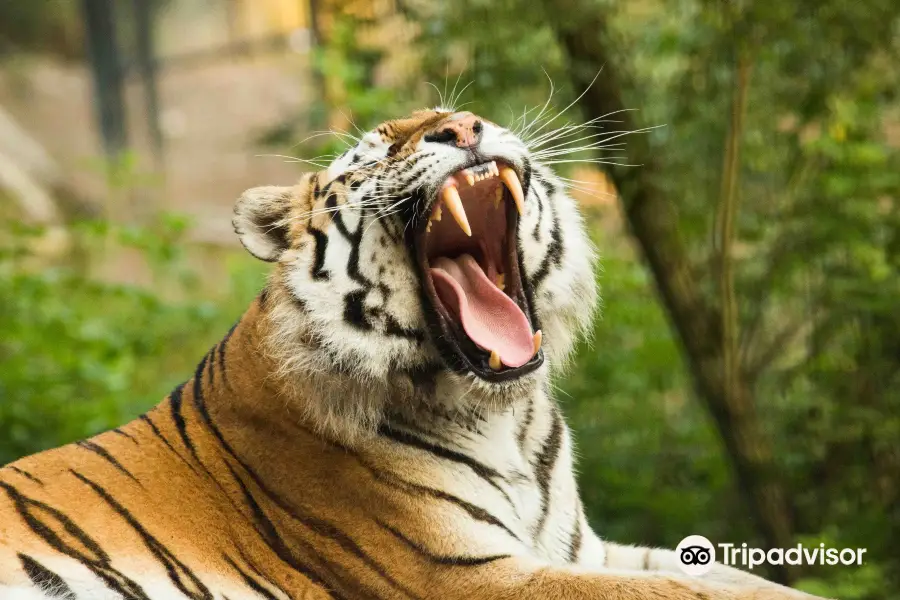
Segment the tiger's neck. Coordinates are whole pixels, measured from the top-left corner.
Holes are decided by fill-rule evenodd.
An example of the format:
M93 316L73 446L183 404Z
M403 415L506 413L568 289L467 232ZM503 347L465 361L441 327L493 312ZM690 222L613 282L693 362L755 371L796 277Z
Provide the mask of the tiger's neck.
M260 489L289 509L313 490L328 490L334 497L355 485L335 486L334 481L352 480L352 474L362 468L358 456L391 460L396 450L385 451L385 445L441 448L441 452L474 457L498 472L521 473L526 468L527 458L538 451L557 413L552 398L541 389L500 410L453 411L432 397L421 408L410 395L379 412L379 422L355 437L348 437L341 428L348 422L335 412L333 423L316 421L324 413L314 408L334 394L345 394L348 403L386 402L377 386L321 379L311 385L283 382L277 361L266 349L266 295L255 301L235 327L202 359L193 378L175 390L150 416L153 423L171 426L164 435L190 465L196 465L211 476L211 481L230 482L239 477L246 487L245 494ZM347 498L348 505L358 503L358 498ZM231 489L224 483L219 483L220 489ZM294 396L303 390L308 396ZM377 394L374 402L368 394Z
M184 394L201 417L247 437L255 429L263 439L271 431L291 425L298 429L291 434L314 434L325 439L347 445L364 442L384 426L414 424L419 429L437 433L470 432L486 427L489 417L529 406L537 396L545 396L541 378L534 378L526 385L500 399L478 395L467 380L461 388L446 381L459 379L443 370L399 372L384 382L362 381L341 372L310 371L300 376L293 370L285 369L279 353L271 348L269 313L280 299L273 293L264 291L251 305L236 325L202 360L193 379L174 395L176 403ZM320 350L311 342L298 352L314 353Z

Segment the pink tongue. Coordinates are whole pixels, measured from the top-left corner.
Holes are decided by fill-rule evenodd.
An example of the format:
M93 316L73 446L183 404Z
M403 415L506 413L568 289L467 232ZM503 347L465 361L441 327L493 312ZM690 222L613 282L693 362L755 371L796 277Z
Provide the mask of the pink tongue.
M437 259L430 270L438 296L443 304L460 322L469 338L485 351L497 351L503 364L509 367L520 367L533 357L533 334L526 316L514 301L492 283L474 258L466 253L454 260L444 257Z

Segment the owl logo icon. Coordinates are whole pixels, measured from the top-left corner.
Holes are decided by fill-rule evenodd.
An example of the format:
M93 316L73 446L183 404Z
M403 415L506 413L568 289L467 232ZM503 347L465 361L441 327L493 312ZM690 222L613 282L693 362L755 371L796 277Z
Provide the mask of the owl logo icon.
M690 535L682 540L677 546L675 551L682 571L691 576L701 576L709 572L712 568L715 562L715 549L711 541L703 536L697 535Z

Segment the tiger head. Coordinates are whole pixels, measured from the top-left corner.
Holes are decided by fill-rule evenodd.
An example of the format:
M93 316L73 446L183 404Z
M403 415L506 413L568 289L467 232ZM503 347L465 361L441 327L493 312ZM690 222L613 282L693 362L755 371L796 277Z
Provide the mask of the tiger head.
M261 260L277 263L265 293L266 345L285 381L316 399L306 402L317 423L345 434L378 422L384 412L419 401L460 411L505 406L544 385L550 365L562 364L593 313L596 297L592 247L580 216L562 181L532 156L527 145L511 131L468 112L433 109L382 123L320 172L305 175L295 187L258 187L245 192L236 204L233 225L247 251Z

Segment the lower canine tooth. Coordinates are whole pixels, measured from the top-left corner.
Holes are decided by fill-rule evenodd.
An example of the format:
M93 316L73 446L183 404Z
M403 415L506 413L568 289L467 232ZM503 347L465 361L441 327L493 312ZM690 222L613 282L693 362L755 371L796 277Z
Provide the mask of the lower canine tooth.
M494 209L498 209L503 195L502 186L498 186L495 191L495 196L493 202Z
M449 186L444 189L442 193L444 205L446 206L457 223L466 234L471 237L472 233L458 190L455 186Z
M442 209L440 205L438 205L435 210L432 217L431 221L441 221L442 215Z
M498 274L496 278L496 284L499 289L504 290L505 286L505 275L503 274Z
M496 371L500 370L502 365L500 359L499 354L494 349L491 354L489 361L489 365L491 369Z
M542 333L539 329L534 335L533 340L533 344L534 354L537 354L541 347L542 343Z
M510 167L503 167L500 172L500 176L506 186L510 191L520 215L524 213L524 195L521 184L515 171Z

